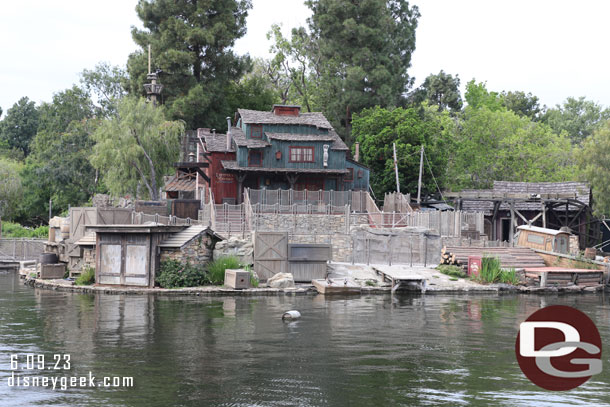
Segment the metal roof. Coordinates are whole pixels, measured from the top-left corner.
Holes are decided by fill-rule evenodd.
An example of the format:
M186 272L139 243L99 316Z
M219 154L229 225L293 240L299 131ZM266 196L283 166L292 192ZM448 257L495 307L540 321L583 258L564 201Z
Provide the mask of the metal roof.
M195 179L187 176L182 177L180 176L173 176L165 185L164 190L168 192L175 191L195 191L196 187L196 183Z
M166 248L178 248L182 247L196 237L205 232L220 239L220 237L211 230L208 226L197 225L193 225L181 231L173 234L168 238L163 241L159 244L159 247Z
M570 234L569 232L558 230L546 228L538 227L534 226L522 225L523 226L518 226L517 229L522 230L530 231L555 236L561 234Z

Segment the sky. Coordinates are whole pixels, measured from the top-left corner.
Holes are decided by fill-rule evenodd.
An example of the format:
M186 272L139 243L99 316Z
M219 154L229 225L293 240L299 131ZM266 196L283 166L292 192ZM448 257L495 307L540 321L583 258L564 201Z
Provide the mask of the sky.
M553 106L565 100L569 96L583 96L610 107L610 76L607 72L610 56L605 47L610 35L607 17L610 13L610 2L591 0L570 1L556 0L493 0L414 0L421 13L416 34L416 48L409 73L418 85L431 73L445 72L459 75L463 87L469 80L486 81L488 90L521 90L538 96L542 104ZM5 111L22 97L27 96L38 103L51 100L53 94L79 82L79 74L84 69L92 69L98 61L107 61L114 65L124 66L130 53L138 49L131 38L131 26L142 26L134 10L138 0L29 0L5 1L0 4L0 38L2 58L0 62L0 107ZM247 21L248 34L236 43L236 53L269 58L269 43L265 36L273 22L281 24L286 34L293 27L305 24L310 12L301 0L254 0Z

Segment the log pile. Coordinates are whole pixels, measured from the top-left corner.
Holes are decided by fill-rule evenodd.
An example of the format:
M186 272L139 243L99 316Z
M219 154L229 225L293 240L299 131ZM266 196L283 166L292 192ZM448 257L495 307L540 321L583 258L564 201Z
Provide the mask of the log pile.
M519 247L464 247L454 246L452 247L444 247L441 251L441 264L456 265L456 266L467 267L468 263L468 256L493 257L497 257L500 261L502 268L508 269L512 268L519 269L528 267L545 267L544 259L536 253L531 248Z

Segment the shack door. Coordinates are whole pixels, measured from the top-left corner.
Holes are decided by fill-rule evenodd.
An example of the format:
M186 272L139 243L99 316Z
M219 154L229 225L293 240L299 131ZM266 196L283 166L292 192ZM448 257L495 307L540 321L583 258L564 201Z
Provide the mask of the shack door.
M98 233L98 250L99 256L97 264L96 282L100 284L117 285L128 285L133 286L148 287L150 282L149 273L150 267L148 238L146 235L134 234L102 234Z
M257 232L255 236L254 249L254 268L260 279L265 280L280 272L285 273L287 269L288 239L287 233L269 232Z
M184 219L189 218L194 220L198 219L198 212L200 208L200 200L192 200L182 199L180 200L174 200L172 203L172 215Z

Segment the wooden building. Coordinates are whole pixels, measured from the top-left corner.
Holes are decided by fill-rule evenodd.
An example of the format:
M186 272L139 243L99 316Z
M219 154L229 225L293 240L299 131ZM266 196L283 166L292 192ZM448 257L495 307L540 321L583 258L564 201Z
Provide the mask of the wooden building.
M485 233L490 240L497 240L513 242L517 226L526 225L552 229L567 228L579 238L579 245L581 249L592 246L598 243L601 237L600 222L593 214L592 204L593 204L591 188L587 183L579 182L548 182L534 183L522 182L494 181L493 188L484 190L466 190L456 193L444 193L445 197L453 200L455 209L472 212L485 212Z
M545 251L566 254L570 253L570 233L565 230L558 230L538 227L534 226L522 225L517 228L518 230L517 245Z
M241 203L244 188L262 189L329 190L341 191L350 190L369 190L370 169L349 157L349 150L321 112L302 113L299 106L274 105L272 111L257 111L245 109L237 109L235 124L228 118L229 131L223 135L209 129L200 129L184 138L182 155L192 161L181 162L175 176L167 182L165 188L168 198L190 197L207 200L210 190L216 203Z

